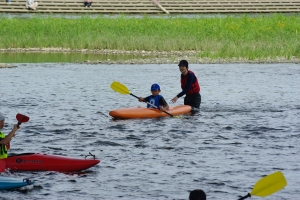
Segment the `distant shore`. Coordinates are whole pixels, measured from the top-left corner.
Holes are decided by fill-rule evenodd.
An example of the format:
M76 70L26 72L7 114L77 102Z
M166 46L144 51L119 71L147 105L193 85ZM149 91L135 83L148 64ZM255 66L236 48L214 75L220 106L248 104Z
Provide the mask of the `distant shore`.
M219 59L213 58L202 58L198 56L200 52L196 51L173 51L169 52L161 51L142 51L112 50L96 50L82 49L74 50L67 48L10 48L8 49L0 49L0 53L14 52L15 53L28 52L51 53L74 53L97 54L119 54L136 55L147 56L147 58L143 58L124 60L88 60L79 63L96 64L176 64L179 60L184 59L188 60L192 64L211 64L234 63L299 63L300 59L296 58L289 59L282 57L259 59L250 60L245 58L232 58L228 59L220 58ZM0 63L0 68L15 67L11 64Z
M38 17L32 18L2 18L0 22L0 29L2 33L0 39L0 52L42 52L96 54L104 54L135 55L115 58L121 60L112 60L94 57L89 59L100 59L94 60L77 61L83 63L132 64L156 64L177 63L182 59L187 59L191 63L298 63L300 59L299 30L300 30L299 15L270 14L257 16L245 15L207 18L186 18L182 17L152 18L146 16L141 18L129 18L125 17L111 18L100 16L96 18L84 17L74 19L49 17L43 18Z

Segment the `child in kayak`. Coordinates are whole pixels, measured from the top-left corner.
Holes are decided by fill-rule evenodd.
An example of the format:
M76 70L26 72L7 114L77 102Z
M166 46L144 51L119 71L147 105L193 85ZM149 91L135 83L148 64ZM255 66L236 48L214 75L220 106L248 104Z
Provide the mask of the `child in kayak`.
M147 104L147 108L157 108L162 111L165 111L169 109L169 107L167 103L163 97L164 96L159 95L160 91L161 93L160 86L157 84L153 84L151 87L151 91L152 95L149 96L144 98L140 96L138 100L141 102L146 102Z
M2 130L4 126L5 121L5 117L1 112L0 114L0 159L3 159L8 157L7 154L9 148L9 144L13 136L14 138L15 134L15 133L19 128L18 124L15 124L12 130L9 134L5 136Z

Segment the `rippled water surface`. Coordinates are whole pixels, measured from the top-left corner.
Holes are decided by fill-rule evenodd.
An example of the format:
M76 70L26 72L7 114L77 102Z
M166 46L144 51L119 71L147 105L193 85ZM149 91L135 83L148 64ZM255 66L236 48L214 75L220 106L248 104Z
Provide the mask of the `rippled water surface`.
M285 176L289 184L282 190L264 199L298 199L300 193L299 122L300 110L299 79L300 67L296 64L221 64L191 65L190 69L197 74L201 87L202 102L200 114L186 115L181 118L171 118L124 120L112 120L108 114L110 110L123 107L146 106L130 95L122 95L110 89L110 84L115 80L125 84L132 93L138 96L149 96L151 83L161 84L162 94L168 102L180 91L179 77L180 73L176 64L170 65L129 65L17 64L18 68L8 68L0 69L0 81L1 91L0 112L5 113L7 117L5 130L7 134L16 121L15 114L20 113L30 116L30 121L22 125L11 145L10 153L38 152L76 157L83 157L90 152L101 160L100 164L83 173L71 174L52 172L4 172L6 176L30 178L36 181L35 185L22 190L0 192L0 199L156 199L188 199L189 191L200 187L206 192L209 199L236 199L247 194L262 176L281 170ZM181 97L176 104L184 104ZM260 199L258 196L251 199Z

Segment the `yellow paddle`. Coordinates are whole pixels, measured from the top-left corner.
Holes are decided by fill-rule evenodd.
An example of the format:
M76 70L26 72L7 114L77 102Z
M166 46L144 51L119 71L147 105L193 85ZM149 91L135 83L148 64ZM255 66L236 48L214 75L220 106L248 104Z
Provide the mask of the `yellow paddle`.
M136 96L129 91L127 87L119 82L114 81L114 83L113 81L110 87L115 91L120 93L121 94L130 94L130 95L135 97L135 98L139 99L140 98ZM158 108L154 105L148 102L144 101L146 103L157 109L160 109ZM175 116L165 111L162 111L169 115L173 117L175 117Z
M264 177L257 182L251 192L249 193L245 196L239 199L240 200L242 200L252 196L256 196L263 197L268 196L278 191L286 186L287 184L286 180L282 172L278 171L276 172L271 174Z

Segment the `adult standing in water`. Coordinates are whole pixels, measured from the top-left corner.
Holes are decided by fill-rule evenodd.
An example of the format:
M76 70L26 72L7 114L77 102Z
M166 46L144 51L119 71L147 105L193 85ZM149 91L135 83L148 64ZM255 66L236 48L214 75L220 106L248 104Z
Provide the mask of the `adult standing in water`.
M181 96L186 95L184 99L184 105L189 105L193 108L199 109L200 107L201 102L200 87L198 80L195 74L190 70L188 70L188 61L186 60L181 60L178 65L181 73L181 85L182 91L174 97L171 101L174 103L176 102L178 98L183 97Z

